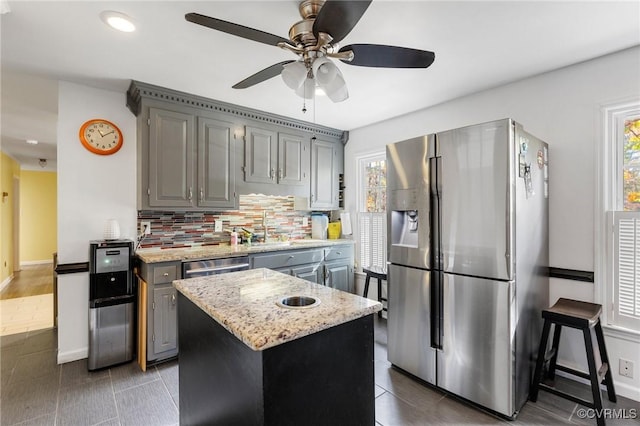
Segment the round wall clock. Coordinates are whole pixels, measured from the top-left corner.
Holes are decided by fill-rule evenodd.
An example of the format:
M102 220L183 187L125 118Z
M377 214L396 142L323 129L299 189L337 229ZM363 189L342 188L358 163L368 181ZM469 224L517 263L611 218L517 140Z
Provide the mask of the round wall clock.
M108 155L113 154L119 150L123 144L123 136L121 131L116 125L109 121L102 119L93 119L84 123L81 127L79 133L80 140L84 147L95 154L104 155Z

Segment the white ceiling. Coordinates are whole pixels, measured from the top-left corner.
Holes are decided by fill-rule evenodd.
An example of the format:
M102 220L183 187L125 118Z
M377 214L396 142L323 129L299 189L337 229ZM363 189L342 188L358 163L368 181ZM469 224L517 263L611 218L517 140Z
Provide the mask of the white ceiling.
M277 77L247 89L231 89L233 84L272 64L296 57L278 48L228 35L184 21L185 13L197 12L286 37L290 26L300 19L296 1L128 1L124 2L72 1L9 1L10 12L1 16L2 104L2 150L17 158L24 166L37 165L37 158L48 158L55 164L57 79L125 92L131 79L345 130L350 130L486 89L604 55L640 44L640 1L536 1L374 1L354 29L340 44L365 43L388 44L434 51L437 57L432 67L417 70L363 68L337 62L349 87L350 99L337 105L322 96L316 100L315 116L312 102L308 104L306 114L301 113L302 101ZM133 33L120 33L104 25L98 15L105 10L120 11L134 18L138 30ZM42 142L35 147L24 144L26 138L36 138Z

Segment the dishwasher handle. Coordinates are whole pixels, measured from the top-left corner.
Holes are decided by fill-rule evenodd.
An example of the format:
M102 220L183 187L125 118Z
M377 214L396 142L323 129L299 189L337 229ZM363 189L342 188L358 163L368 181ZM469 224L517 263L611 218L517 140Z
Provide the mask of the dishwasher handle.
M200 268L188 270L185 271L185 274L194 274L209 273L213 273L225 271L229 271L239 269L248 269L250 265L247 263L241 263L237 264L207 268Z

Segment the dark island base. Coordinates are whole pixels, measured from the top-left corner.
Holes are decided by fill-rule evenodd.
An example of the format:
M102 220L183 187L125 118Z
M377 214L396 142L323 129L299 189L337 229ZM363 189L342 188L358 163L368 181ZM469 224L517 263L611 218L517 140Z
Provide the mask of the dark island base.
M263 351L254 351L230 333L184 296L178 292L179 336L179 399L180 425L363 425L372 426L375 421L374 395L373 314Z

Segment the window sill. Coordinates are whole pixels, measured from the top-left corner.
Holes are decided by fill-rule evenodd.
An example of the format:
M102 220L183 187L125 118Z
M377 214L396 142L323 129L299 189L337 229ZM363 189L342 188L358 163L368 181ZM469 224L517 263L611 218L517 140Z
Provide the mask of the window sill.
M603 334L606 336L628 341L635 343L640 343L640 331L634 330L613 325L606 325L602 325L603 330Z

